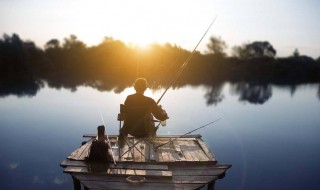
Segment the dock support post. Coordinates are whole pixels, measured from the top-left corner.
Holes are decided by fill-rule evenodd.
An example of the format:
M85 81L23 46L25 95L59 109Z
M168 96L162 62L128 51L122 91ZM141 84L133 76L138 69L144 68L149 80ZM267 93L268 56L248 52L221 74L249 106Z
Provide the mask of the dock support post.
M207 190L214 190L215 181L212 181L208 183L207 186Z
M80 181L73 176L72 176L74 188L74 190L81 190L81 186Z

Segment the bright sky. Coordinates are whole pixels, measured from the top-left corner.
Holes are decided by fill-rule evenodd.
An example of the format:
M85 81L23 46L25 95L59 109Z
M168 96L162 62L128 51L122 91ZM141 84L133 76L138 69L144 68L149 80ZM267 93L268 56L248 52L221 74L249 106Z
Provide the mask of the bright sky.
M79 39L89 45L99 44L105 36L112 37L128 43L142 46L152 42L163 43L168 42L189 50L193 49L213 19L217 15L217 20L197 50L204 51L211 35L219 36L228 43L229 49L233 46L255 41L269 41L277 51L277 56L290 56L296 47L301 54L305 54L316 58L320 57L320 16L319 12L320 0L163 0L159 1L147 0L0 0L0 35L16 33L24 40L31 40L41 47L49 40L55 38L62 40L71 34L75 34Z

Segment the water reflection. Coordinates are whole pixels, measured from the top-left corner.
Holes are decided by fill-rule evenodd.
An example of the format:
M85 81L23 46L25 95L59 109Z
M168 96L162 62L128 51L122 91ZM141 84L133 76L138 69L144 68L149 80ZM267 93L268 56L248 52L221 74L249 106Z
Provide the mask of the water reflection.
M15 95L19 97L27 96L32 97L30 96L35 96L38 92L44 85L43 86L43 82L35 80L31 79L33 78L26 79L22 79L18 80L10 78L3 81L0 80L0 97L5 97L11 95Z
M63 88L68 89L72 92L77 91L77 88L81 86L88 86L98 90L102 92L106 91L109 92L111 91L118 94L122 93L126 89L132 85L132 81L126 80L121 80L112 78L108 78L109 83L102 80L97 80L89 82L77 83L77 84L70 82L73 80L69 80L69 82L53 80L47 81L32 80L30 77L28 80L16 80L18 79L2 81L0 87L0 97L5 97L11 95L15 95L19 97L23 97L25 96L30 97L34 96L38 93L40 89L47 85L51 88L59 89ZM241 82L236 83L231 83L231 93L239 97L238 100L241 102L247 102L253 104L263 104L269 100L272 96L272 84L263 83ZM221 82L211 82L213 83L199 84L193 84L193 86L204 86L206 90L204 96L207 105L209 106L213 105L216 106L224 100L225 95L222 91L224 86L227 83ZM293 98L297 88L297 85L290 84L292 85L283 85L279 87L289 91L289 92ZM159 85L151 85L150 87L153 92L160 91L167 86ZM187 83L180 83L173 88L178 89L187 85ZM320 100L320 85L319 83L317 94L318 99Z
M166 127L160 129L161 134L182 134L223 115L221 120L211 127L198 131L210 146L220 162L233 164L232 168L224 179L217 182L216 189L247 189L251 190L260 189L319 189L319 178L317 174L320 169L318 162L320 158L319 145L320 124L319 117L319 84L314 85L290 86L276 86L248 83L240 83L226 84L219 83L212 85L204 85L193 89L197 85L171 90L163 102L171 116ZM0 177L1 189L61 189L65 190L73 188L71 177L62 173L59 163L84 141L83 134L96 132L96 128L101 122L99 110L103 113L110 134L118 134L118 123L116 116L119 110L119 103L123 102L129 92L125 90L120 94L116 94L117 87L110 84L105 84L95 81L96 88L78 87L75 93L65 89L57 90L46 86L38 92L34 98L22 98L12 97L0 98L0 131L3 135L0 141ZM104 85L108 86L112 92L105 93ZM269 102L262 106L258 102ZM304 175L300 175L295 171L301 171ZM284 185L282 181L291 181ZM99 87L104 92L98 92ZM231 97L230 92L236 95ZM240 100L249 103L243 104ZM211 104L207 106L209 99ZM156 93L155 97L161 96Z
M243 83L239 83L232 86L232 92L235 94L239 95L239 101L246 101L250 103L257 104L262 104L269 100L271 98L272 94L272 90L271 85L267 84L257 84Z
M216 105L222 101L224 97L224 95L220 93L222 93L223 85L224 87L223 83L219 83L208 87L207 89L207 93L206 91L205 96L207 105Z

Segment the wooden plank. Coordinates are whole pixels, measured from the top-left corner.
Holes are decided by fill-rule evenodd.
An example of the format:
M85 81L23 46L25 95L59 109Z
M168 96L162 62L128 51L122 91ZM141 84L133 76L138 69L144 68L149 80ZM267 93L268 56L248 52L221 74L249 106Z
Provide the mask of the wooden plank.
M186 138L201 138L201 135L199 134L194 134L192 135L186 135L182 137L181 136L183 135L157 135L156 138L179 138L177 137ZM83 137L86 138L96 138L97 135L95 134L84 134ZM119 136L117 135L109 135L109 137L108 135L109 139L113 138L117 138Z
M189 150L191 149L195 154L197 157L199 161L209 161L209 159L201 148L200 146L199 148L199 144L192 140L189 140L185 142L188 142L189 146Z
M167 158L166 157L163 153L163 150L161 149L157 149L157 152L155 153L157 153L159 158L159 162L165 162L163 161Z
M89 142L84 145L85 146L86 146L82 152L77 159L78 160L85 160L87 156L88 158L89 154L89 151L91 147L92 142L90 140L90 144Z
M123 190L133 189L144 190L151 190L149 189L156 190L193 190L198 188L202 186L204 184L184 184L164 183L149 183L145 182L140 184L135 185L128 182L125 183L121 182L115 182L95 181L83 181L82 183L87 187L90 189L104 189Z
M188 147L185 143L184 141L179 141L181 140L177 141L177 143L180 147L181 151L184 156L187 162L188 161L194 161L193 158L188 149Z
M145 182L150 183L177 183L184 184L182 183L196 184L200 183L201 184L205 184L215 180L219 178L216 176L172 176L172 179L154 178L146 178ZM116 182L120 182L127 183L126 178L123 177L98 175L91 175L73 174L73 176L77 179L81 181L99 181Z
M190 145L186 139L184 142L183 140L183 143L186 147L187 151L188 150L194 161L198 162L199 160L197 154L197 152L191 147L190 146Z
M74 166L83 167L87 167L87 165L85 161L79 161L71 160L65 159L67 160L63 160L60 164L61 167Z
M186 161L186 159L181 150L179 143L177 141L173 141L173 145L177 156L178 156L179 159L176 159L177 162L178 160L181 161Z
M76 160L80 160L78 159L82 157L80 156L83 155L87 152L84 151L88 151L88 149L91 145L93 139L90 139L87 143L78 148L74 151L71 153L70 154L68 157L68 159ZM83 156L82 158L84 158Z
M185 136L179 135L157 135L156 138L199 138L203 137L199 134L191 134L189 135L183 135Z
M84 161L86 157L88 157L89 152L92 142L92 140L89 141L85 144L79 148L77 149L73 152L72 152L68 158L72 160ZM117 162L117 160L118 150L116 149L117 150L111 149L109 149L109 154L112 155L111 152L112 150L114 154L113 154Z
M160 149L162 150L162 155L164 158L164 162L175 162L176 159L172 156L173 148L171 148L171 143L169 143L159 148Z
M172 172L174 176L180 176L178 175L185 176L218 176L223 175L226 171L228 169L215 168L217 169L211 169L205 170L207 169L201 170L197 169L191 170L193 169L172 169Z
M165 145L163 146L157 150L160 154L161 153L162 158L161 161L162 162L169 162L170 158L168 154L168 145Z
M111 162L108 167L109 168L126 169L130 169L147 170L168 170L168 166L167 165L151 164L144 164L126 163L117 163L117 165L113 165ZM82 167L86 167L88 166L85 161L79 161L63 160L60 165L60 166L64 167L71 166Z
M216 176L173 176L173 179L174 183L185 183L202 184L206 184L210 182L218 179L218 177Z
M99 174L103 175L122 176L131 176L135 175L140 176L154 177L163 178L170 178L172 177L172 173L171 171L151 170L142 170L122 169L107 169L106 171L97 173L98 172L93 172L89 171L87 167L77 167L69 166L63 171L66 173L88 174Z
M205 153L211 162L212 161L216 161L214 154L212 153L208 146L201 138L197 138L196 140L198 140L195 142L199 143L200 146Z
M172 157L173 161L171 162L177 162L181 161L181 159L173 142L171 142L170 145L171 150L170 148L170 153ZM179 148L180 150L180 147Z
M170 153L172 157L173 161L170 162L177 162L181 161L180 156L176 153L178 152L176 152L172 150L171 149Z
M175 162L176 161L176 157L174 156L175 152L173 147L173 143L171 143L173 142L169 143L168 149L168 153L170 160L170 162Z
M114 182L118 182L127 183L126 177L120 176L113 176L99 175L95 175L77 174L72 174L75 178L81 181L99 181ZM174 183L171 178L147 178L146 177L145 182L152 183Z
M176 141L172 141L173 147L176 153L177 152L181 152L181 149L179 145Z
M230 165L216 165L215 162L212 162L213 164L198 165L188 164L182 166L174 165L170 166L169 169L172 170L208 170L223 169L227 170L228 169L232 166ZM209 163L210 163L210 162L206 162Z

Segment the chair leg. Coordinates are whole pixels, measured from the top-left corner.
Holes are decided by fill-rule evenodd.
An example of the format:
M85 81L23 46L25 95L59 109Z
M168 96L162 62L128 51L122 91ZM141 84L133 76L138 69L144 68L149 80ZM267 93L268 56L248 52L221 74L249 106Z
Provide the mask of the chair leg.
M125 142L129 148L128 149L128 150L120 155L120 157L124 156L126 153L130 151L132 158L134 156L131 150L130 143L129 144L130 140L129 143L127 138L128 137L124 137Z
M130 151L131 154L134 159L134 152L132 152L132 148L133 150L134 148L146 159L145 155L135 146L143 140L145 139L142 139L136 142L137 143L132 143L130 146L126 138L125 139L126 143L128 146L129 147L128 150L121 155L119 156L121 157L126 154L126 153Z
M145 155L139 150L140 149L135 146L142 141L143 141L143 139L138 141L133 145L133 149L134 148L146 159Z

